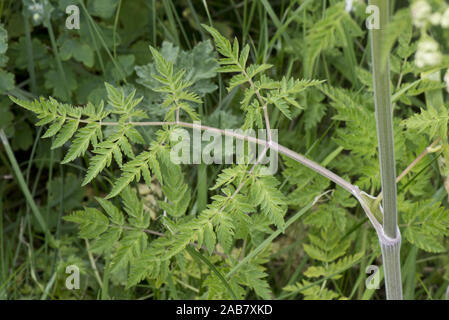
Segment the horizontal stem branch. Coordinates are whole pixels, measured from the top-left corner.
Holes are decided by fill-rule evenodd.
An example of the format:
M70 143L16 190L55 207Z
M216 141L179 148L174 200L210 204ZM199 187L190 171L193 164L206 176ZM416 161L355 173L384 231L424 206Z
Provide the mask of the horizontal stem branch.
M149 122L126 122L135 126L177 126L194 129L206 130L227 136L261 145L266 146L271 150L278 152L304 165L310 169L332 181L349 192L358 200L373 226L378 234L383 231L382 227L373 214L366 200L366 197L373 197L360 190L357 186L352 184L338 175L315 162L292 150L275 142L257 138L239 133L208 126L201 125L187 122L169 122L151 121ZM101 125L106 126L114 126L122 124L118 122L101 122ZM87 123L93 122L86 120L80 120L80 122Z
M276 142L257 138L251 136L213 127L186 122L167 122L152 121L148 122L126 122L135 126L171 126L175 125L188 128L214 132L218 133L222 135L234 137L234 138L266 146L270 149L278 152L296 161L301 163L321 175L329 179L348 191L354 194L354 190L358 190L358 187L352 184L331 171L323 167L317 163L292 150L277 143ZM101 122L101 126L116 126L122 124L118 122ZM79 121L83 123L90 123L93 121L83 120Z

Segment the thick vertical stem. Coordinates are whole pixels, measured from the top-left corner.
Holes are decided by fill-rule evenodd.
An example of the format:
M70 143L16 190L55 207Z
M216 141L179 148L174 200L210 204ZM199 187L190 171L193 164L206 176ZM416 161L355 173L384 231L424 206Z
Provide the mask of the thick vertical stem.
M383 197L383 230L385 237L380 237L385 271L385 282L387 294L387 299L402 299L402 286L400 272L400 236L397 225L397 199L394 145L390 83L390 69L388 57L384 57L382 51L382 43L384 42L386 29L389 19L389 0L370 0L370 5L376 6L378 10L379 28L375 28L371 29L371 46L374 92L376 121L378 141L380 168Z
M379 9L380 29L371 29L371 44L375 106L379 151L379 155L383 197L383 205L384 215L383 222L385 234L391 238L396 238L397 223L396 200L396 180L394 149L393 134L391 97L389 67L389 59L382 59L381 47L384 40L384 36L385 28L388 22L388 0L371 0L370 3L377 6Z
M400 234L398 229L396 239L385 238L383 237L379 237L382 254L383 263L384 267L385 283L386 294L388 300L402 300L402 283L401 276L400 253L401 239Z

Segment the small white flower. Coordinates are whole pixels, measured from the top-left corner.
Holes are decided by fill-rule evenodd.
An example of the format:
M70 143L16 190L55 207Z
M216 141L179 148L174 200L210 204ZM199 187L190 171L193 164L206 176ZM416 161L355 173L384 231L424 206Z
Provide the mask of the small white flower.
M28 7L29 13L31 16L33 23L37 25L38 24L43 20L44 12L44 8L42 4L40 3L35 3L34 0L32 5L31 3Z
M442 17L442 14L438 12L435 13L430 16L430 21L432 25L437 26L435 25L440 25Z
M415 2L414 2L411 7L411 12L413 23L415 26L419 28L424 27L431 14L431 8L429 4L425 1L424 0L420 0Z
M449 69L448 69L445 74L444 76L444 80L446 87L446 89L449 93Z
M418 47L415 56L415 63L417 67L422 68L428 66L434 66L440 64L442 60L442 55L439 50L439 46L437 42L432 39L425 39L427 40L422 40L418 43Z
M447 9L446 9L441 18L441 26L444 28L448 28L449 26L449 8Z
M29 4L28 8L30 11L35 12L43 12L43 8L42 4L38 3L35 3L30 5Z
M40 20L41 17L39 13L34 13L32 17L35 22L41 21Z

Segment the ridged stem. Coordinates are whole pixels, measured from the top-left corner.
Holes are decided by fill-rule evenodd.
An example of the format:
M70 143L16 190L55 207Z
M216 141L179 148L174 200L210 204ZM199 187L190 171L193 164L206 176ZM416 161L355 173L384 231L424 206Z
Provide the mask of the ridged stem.
M390 70L389 61L382 49L382 45L385 40L386 29L389 19L389 0L370 0L370 5L376 6L379 14L375 18L379 19L379 29L375 27L371 29L371 47L374 91L376 123L377 131L379 154L380 169L383 198L383 225L382 232L378 232L379 239L382 250L385 276L385 283L387 299L402 299L402 285L400 271L400 235L397 224L397 198L393 127L390 81Z
M389 300L403 300L402 291L401 266L400 263L400 254L401 238L399 230L397 230L397 238L393 239L379 236L379 240L381 248L384 268L385 282L385 288L388 301Z

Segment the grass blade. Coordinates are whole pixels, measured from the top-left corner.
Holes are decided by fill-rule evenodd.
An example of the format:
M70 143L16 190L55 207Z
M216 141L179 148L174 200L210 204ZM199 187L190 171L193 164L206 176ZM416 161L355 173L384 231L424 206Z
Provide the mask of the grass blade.
M34 215L38 222L48 239L51 244L55 245L55 241L48 227L35 202L25 181L19 166L12 150L10 146L7 138L3 130L4 129L0 129L0 137L4 146L6 152L13 169L15 175L19 185Z

